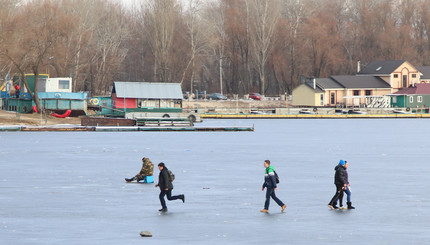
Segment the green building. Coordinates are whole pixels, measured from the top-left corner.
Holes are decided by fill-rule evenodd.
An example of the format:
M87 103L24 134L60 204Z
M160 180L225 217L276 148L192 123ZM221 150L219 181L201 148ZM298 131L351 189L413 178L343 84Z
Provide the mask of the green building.
M430 83L421 83L419 84L414 84L408 87L398 91L390 95L391 97L391 107L396 108L413 108L411 109L418 108L430 108Z

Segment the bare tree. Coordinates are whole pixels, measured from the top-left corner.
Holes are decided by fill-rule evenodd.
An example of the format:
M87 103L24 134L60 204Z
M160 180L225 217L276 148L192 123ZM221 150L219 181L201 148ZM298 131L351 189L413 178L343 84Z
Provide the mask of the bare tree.
M56 43L64 34L63 30L67 29L66 25L70 20L64 19L65 16L60 17L61 10L58 5L49 0L45 0L41 2L32 1L28 2L10 19L9 24L10 35L8 45L4 46L2 53L9 58L19 72L23 75L25 70L31 70L35 77L35 81L33 95L33 99L39 111L41 107L38 95L38 80L40 69L44 64L46 60Z
M219 81L219 90L222 95L223 93L223 69L225 54L224 55L227 38L227 35L225 29L226 22L225 10L226 12L225 5L221 2L212 2L209 9L206 10L207 14L206 13L206 18L211 27L212 41L211 47L213 47L213 52L217 58L219 73L218 71Z
M117 72L128 51L128 48L122 46L123 42L130 37L129 36L127 23L122 16L122 9L115 5L105 5L105 10L102 17L96 28L95 41L96 52L92 58L92 64L94 64L94 75L95 89L92 90L99 94L104 94L107 92L112 80L114 72Z
M151 38L149 43L155 59L154 72L154 80L158 81L158 76L161 81L166 82L170 81L169 62L170 54L171 56L172 41L174 37L176 24L177 9L179 9L179 4L176 3L176 0L148 0L147 4L145 5L144 14L145 31L147 31L147 35Z
M301 53L302 43L302 36L299 35L302 30L307 17L306 8L304 1L296 0L287 0L283 2L282 10L283 19L282 26L285 33L280 33L282 38L279 44L284 52L280 52L281 57L286 57L285 66L279 69L281 73L280 76L285 79L284 90L286 92L291 93L294 86L298 82L300 75L302 75L304 64Z
M275 31L281 15L278 0L246 0L249 7L249 13L250 29L251 33L250 37L252 48L253 59L259 76L261 93L264 97L266 86L266 65L272 50L275 39Z
M182 77L180 83L182 84L184 81L186 73L190 70L190 91L192 91L196 74L197 69L196 65L196 61L199 57L203 56L208 48L208 40L210 32L209 26L202 18L202 0L189 0L188 4L189 3L186 17L185 22L187 30L186 35L186 40L189 42L190 48L189 60L186 67L183 71Z

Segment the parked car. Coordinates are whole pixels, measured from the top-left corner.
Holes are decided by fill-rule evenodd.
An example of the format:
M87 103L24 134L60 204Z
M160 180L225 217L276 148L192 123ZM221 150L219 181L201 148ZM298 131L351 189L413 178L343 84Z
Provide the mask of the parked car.
M226 100L227 98L227 97L219 93L211 93L213 94L208 94L207 97L207 99L216 100Z
M206 91L199 91L198 94L198 98L201 99L206 99L207 93L206 95Z
M261 95L258 93L250 93L249 96L250 99L259 100L261 100Z

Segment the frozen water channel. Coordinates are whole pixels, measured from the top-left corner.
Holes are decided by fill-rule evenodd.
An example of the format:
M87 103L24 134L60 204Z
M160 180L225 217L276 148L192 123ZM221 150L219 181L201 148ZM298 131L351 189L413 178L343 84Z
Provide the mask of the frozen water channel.
M202 126L256 126L254 132L0 132L0 244L6 244L403 244L430 244L430 238L430 141L429 119L314 120L206 120ZM176 201L167 202L169 213L159 214L158 189L152 184L126 184L123 178L131 177L140 170L142 156L148 157L156 164L162 161L176 174L173 194L186 194L186 202ZM330 211L327 204L336 190L333 183L334 167L340 159L348 160L353 204L357 210L345 211ZM260 213L264 203L265 193L261 191L264 171L263 162L269 158L282 179L277 194L288 206L284 214L272 200L269 214ZM138 235L142 230L151 231L153 238L143 238ZM158 169L154 168L154 177L158 180Z

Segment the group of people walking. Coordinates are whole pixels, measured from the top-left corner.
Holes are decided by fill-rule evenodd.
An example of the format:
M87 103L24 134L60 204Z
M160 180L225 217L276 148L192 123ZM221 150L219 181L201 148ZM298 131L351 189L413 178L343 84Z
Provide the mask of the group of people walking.
M338 209L356 209L352 206L351 197L351 189L350 184L348 178L348 174L347 170L348 166L348 162L344 160L340 160L339 164L335 167L335 171L334 182L336 186L336 193L330 201L328 207L333 210ZM268 213L269 211L270 197L281 207L281 212L284 212L286 205L275 195L275 190L278 190L277 185L276 177L276 173L271 165L269 160L264 160L265 174L265 182L263 183L262 190L266 189L266 200L264 205L264 209L260 211L264 213ZM344 191L347 195L347 207L343 207L343 195ZM339 207L336 206L339 200Z
M328 204L328 207L333 210L336 209L354 209L356 208L352 206L351 197L351 189L350 184L348 178L348 174L347 170L348 166L348 162L344 160L340 160L338 165L335 168L334 184L336 185L336 190L335 194ZM347 195L347 207L343 207L343 199L344 191ZM337 201L339 201L339 207L335 206L337 205Z
M333 210L336 209L356 209L352 206L351 197L351 188L348 179L348 174L347 170L348 166L348 162L344 160L340 160L338 165L335 168L334 183L336 187L336 191L334 197L329 201L328 207ZM167 168L163 162L158 163L159 174L158 183L154 186L160 188L159 200L162 207L159 211L164 212L168 211L164 197L167 196L168 201L181 199L185 203L185 196L184 194L172 196L173 183L174 175ZM286 209L287 205L278 198L275 193L278 189L277 185L278 181L276 172L271 164L270 160L265 160L264 163L265 171L264 182L262 186L262 191L266 190L266 197L264 207L261 211L263 213L268 213L271 197L281 208L281 213ZM153 164L149 158L144 157L142 160L143 164L140 172L135 176L129 179L125 179L127 182L144 180L146 176L153 176ZM347 207L343 207L343 195L344 191L347 195ZM337 202L339 202L339 207L337 207Z

